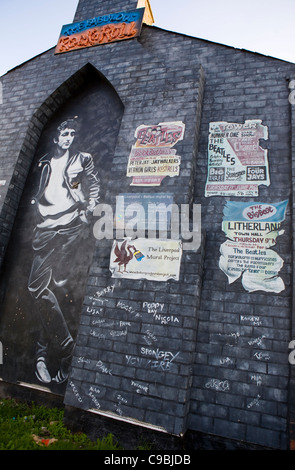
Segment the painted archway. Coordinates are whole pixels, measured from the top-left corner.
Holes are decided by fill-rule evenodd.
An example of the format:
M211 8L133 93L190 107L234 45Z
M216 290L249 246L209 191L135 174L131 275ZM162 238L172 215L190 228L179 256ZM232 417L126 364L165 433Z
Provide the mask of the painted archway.
M42 115L45 123L39 139L26 181L4 260L0 284L0 293L3 305L0 320L0 336L5 339L2 378L8 382L33 384L63 395L67 376L67 367L70 361L78 328L85 287L95 245L95 239L91 228L93 223L92 214L96 203L103 201L123 112L123 105L115 90L92 66L88 65L68 81L66 100L59 89L58 95L63 99L57 101L54 96L49 97L36 114ZM51 111L46 121L44 111L51 102Z

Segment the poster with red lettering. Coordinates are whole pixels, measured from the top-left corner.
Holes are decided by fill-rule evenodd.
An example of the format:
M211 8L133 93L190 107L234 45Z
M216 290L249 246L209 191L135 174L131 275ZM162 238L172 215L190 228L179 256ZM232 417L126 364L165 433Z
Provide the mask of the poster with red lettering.
M137 128L135 133L136 143L132 147L128 162L127 171L127 176L132 177L131 186L160 186L165 177L174 177L179 175L181 158L173 148L177 143L183 139L185 128L184 122L165 122L154 125L142 125Z
M234 196L249 197L258 196L258 186L262 184L266 186L270 185L267 150L261 147L260 140L268 140L268 130L267 126L263 126L261 120L247 120L244 124L223 122L211 122L209 126L208 153L208 169L207 180L205 190L205 196Z

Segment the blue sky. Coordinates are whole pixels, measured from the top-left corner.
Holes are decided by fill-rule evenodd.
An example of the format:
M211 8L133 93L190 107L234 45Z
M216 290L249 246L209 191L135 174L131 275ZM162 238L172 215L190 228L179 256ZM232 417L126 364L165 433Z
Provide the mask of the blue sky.
M180 0L150 0L151 5L155 20L154 26L242 49L253 51L295 63L295 0L289 0ZM47 50L56 45L62 25L72 23L79 0L0 0L0 76L16 66Z

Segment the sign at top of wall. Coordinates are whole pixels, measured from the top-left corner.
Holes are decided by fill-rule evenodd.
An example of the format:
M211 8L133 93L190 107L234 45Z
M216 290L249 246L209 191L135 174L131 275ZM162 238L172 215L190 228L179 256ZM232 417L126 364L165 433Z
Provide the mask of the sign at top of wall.
M258 196L258 186L262 184L268 186L270 184L267 154L267 150L262 148L259 144L260 139L268 139L268 128L262 125L260 120L247 120L242 124L238 123L218 122L211 122L209 129L208 154L208 173L205 193L205 197L212 196Z
M100 16L83 21L65 25L62 28L58 42L55 50L55 54L62 53L75 50L109 43L137 37L140 35L145 8L139 8L135 10L117 13Z

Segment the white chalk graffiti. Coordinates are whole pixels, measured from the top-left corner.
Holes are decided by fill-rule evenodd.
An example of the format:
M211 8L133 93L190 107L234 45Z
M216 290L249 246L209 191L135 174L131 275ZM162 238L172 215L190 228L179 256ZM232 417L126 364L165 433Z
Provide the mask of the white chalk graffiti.
M119 301L118 300L117 305L118 308L126 311L132 315L134 315L136 317L141 316L133 307L129 305L122 302L123 301Z
M90 362L90 359L85 359L85 357L83 356L81 356L79 357L77 362L79 363L86 364L90 364L91 360Z
M79 393L75 385L71 380L69 383L69 384L71 388L73 393L77 400L81 403L83 402L82 398Z
M98 339L105 339L106 337L106 335L98 332L94 330L90 330L89 335L94 337Z
M226 391L230 390L230 385L227 379L223 381L215 378L211 378L205 385L206 388L211 389L218 391Z
M98 298L108 293L113 293L115 289L115 285L110 285L112 286L107 286L107 287L102 289L101 291L97 291L95 295Z
M116 396L117 402L115 405L115 412L121 416L123 415L123 412L121 408L122 405L127 405L128 402L126 398L123 397L119 394Z
M106 324L106 320L104 319L93 319L91 322L92 325L105 326L113 326L114 324L114 322L112 322L108 324Z
M126 355L125 357L127 364L147 369L166 371L170 370L173 362L180 353L173 354L172 352L164 351L157 349L157 350L145 348L146 347L141 347L140 353L144 356L152 357L152 360L145 357L142 357Z
M108 299L100 298L109 293L113 293L115 289L115 285L111 285L106 287L101 290L96 292L93 296L89 296L89 298L92 302L99 302L102 304L108 301Z
M148 393L148 385L144 384L145 385L138 383L140 382L136 382L132 380L131 382L131 386L135 387L136 389L136 393L140 393L145 392L143 393Z
M262 324L262 323L259 316L251 315L240 315L241 322L248 322L250 323L254 326L261 326Z
M151 332L148 330L147 330L144 336L143 337L143 338L147 344L148 346L149 344L149 346L153 344L153 342L156 342L157 340L156 336Z
M155 357L157 360L161 359L164 361L171 362L179 355L179 351L175 354L171 353L173 352L159 350L159 347L157 350L145 348L146 347L141 347L141 349L140 351L142 355Z
M165 315L163 314L163 310L165 305L164 303L154 302L143 302L143 309L147 309L147 312L152 314L155 321L161 322L160 323L160 324L179 323L179 320L177 316L173 315Z
M158 310L163 311L164 305L166 304L162 303L143 302L143 309L147 308L148 313L157 313Z
M266 352L255 352L254 355L255 358L259 360L266 360L266 361L270 360L270 355Z
M114 337L127 336L127 328L124 330L119 331L117 330L111 330L110 332L110 336Z
M176 316L172 315L167 315L155 314L153 315L155 320L160 322L162 324L166 324L164 325L171 323L179 323L179 319Z
M95 315L99 315L103 313L103 308L98 308L90 307L88 306L86 311L88 314Z
M88 394L91 398L97 409L100 409L100 404L96 396L96 394L100 394L100 390L98 388L91 386L90 386Z
M229 365L234 364L234 360L228 357L225 357L220 359L220 364L223 365Z
M260 375L253 374L252 376L251 374L250 380L255 382L258 387L262 386L262 376Z
M218 333L218 336L222 336L228 338L228 341L230 342L225 343L229 346L232 346L237 345L240 334L239 332L233 332L231 333L226 334L222 333ZM232 340L233 338L233 342Z
M260 405L259 401L261 397L262 396L258 394L257 397L252 400L247 406L248 409L252 408L254 406L258 406Z
M106 367L100 359L98 362L97 360L96 366L100 372L103 372L101 373L112 375L112 370Z
M257 346L261 346L263 344L263 340L265 337L265 335L263 335L259 337L249 341L248 342L249 345L253 345L256 344Z

